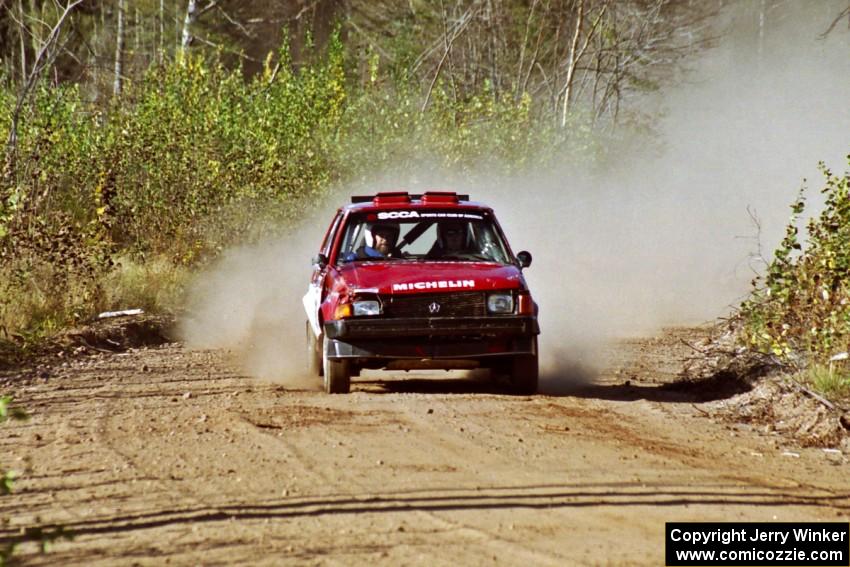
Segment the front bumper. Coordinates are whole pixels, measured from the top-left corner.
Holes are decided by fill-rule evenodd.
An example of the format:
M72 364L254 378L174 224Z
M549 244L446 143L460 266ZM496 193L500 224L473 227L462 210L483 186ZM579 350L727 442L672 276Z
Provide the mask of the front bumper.
M401 337L460 337L517 336L531 336L539 334L539 328L536 318L529 316L490 316L492 317L432 318L403 318L373 319L367 318L330 321L324 324L325 335L330 339L348 340L353 339L378 339L391 340Z
M324 326L329 358L392 359L454 359L512 355L527 355L536 354L535 336L540 333L536 318L528 316L501 316L491 317L385 319L350 319L326 322Z

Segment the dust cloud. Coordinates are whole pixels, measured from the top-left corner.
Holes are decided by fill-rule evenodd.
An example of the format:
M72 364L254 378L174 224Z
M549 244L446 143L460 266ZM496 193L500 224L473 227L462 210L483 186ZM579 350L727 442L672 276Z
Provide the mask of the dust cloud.
M850 62L847 32L818 37L828 26L832 12L822 9L822 21L795 17L811 3L788 3L758 48L752 41L752 26L741 9L727 13L729 33L712 49L707 51L678 86L645 97L644 105L663 114L655 126L660 148L645 150L635 143L590 172L565 166L497 180L485 174L461 177L430 167L377 173L373 182L340 193L338 205L350 194L406 187L412 191L451 187L493 206L515 252L528 249L535 257L525 274L540 308L541 364L551 392L562 382L584 376L601 348L614 338L650 333L666 325L694 324L726 315L747 293L750 282L781 239L792 199L808 176L814 197L820 185L816 165L821 159L835 170L844 170L850 142ZM329 213L306 226L298 238L234 251L199 279L191 294L191 317L184 323L184 335L190 345L233 349L249 374L303 386L303 369L304 314L299 300L307 288L309 262L331 217Z
M179 335L190 348L225 349L244 372L255 378L282 383L292 388L313 389L319 386L318 378L310 378L306 372L306 317L301 301L309 283L310 258L315 255L322 232L314 233L315 224L308 228L296 229L290 236L277 240L230 250L210 268L196 277L187 294L187 313L179 323ZM328 213L322 221L324 230L331 217Z
M850 32L819 38L841 6L833 2L834 10L821 10L823 19L798 17L811 3L790 3L769 17L777 19L759 48L752 42L752 24L743 4L728 14L730 34L698 61L685 83L646 101L665 112L656 127L662 147L659 152L625 151L594 172L567 169L475 184L469 191L495 206L514 250L527 249L535 255L526 277L540 305L541 364L549 378L576 376L575 367L593 363L597 349L613 338L646 334L668 325L695 324L724 316L747 295L752 278L762 270L782 236L790 214L789 206L806 177L810 180L809 198L816 211L821 178L815 165L822 160L835 170L844 170L850 141Z

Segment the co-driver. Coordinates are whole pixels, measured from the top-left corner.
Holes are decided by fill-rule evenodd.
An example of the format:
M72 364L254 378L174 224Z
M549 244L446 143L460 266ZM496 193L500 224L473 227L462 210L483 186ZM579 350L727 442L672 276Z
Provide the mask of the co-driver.
M445 222L437 224L437 240L428 253L428 257L435 258L467 253L468 249L466 245L466 228L463 223L453 222Z

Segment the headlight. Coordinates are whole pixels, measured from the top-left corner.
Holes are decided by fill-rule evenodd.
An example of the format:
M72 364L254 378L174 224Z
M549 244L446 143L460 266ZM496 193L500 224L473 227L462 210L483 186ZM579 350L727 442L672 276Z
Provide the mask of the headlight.
M513 295L510 293L495 293L488 296L487 305L488 310L490 313L501 314L512 313L514 309Z
M353 313L355 317L360 316L373 316L380 315L381 311L380 303L376 300L362 300L353 302Z

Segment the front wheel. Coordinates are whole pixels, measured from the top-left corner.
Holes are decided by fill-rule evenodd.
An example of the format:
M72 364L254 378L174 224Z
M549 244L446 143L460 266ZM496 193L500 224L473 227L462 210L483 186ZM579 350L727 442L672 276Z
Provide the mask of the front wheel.
M519 355L512 358L510 366L510 381L512 388L517 394L524 395L533 395L538 391L539 373L538 357L535 338L534 345L534 354L530 355Z
M342 394L349 393L350 387L351 370L349 361L345 359L332 359L328 357L328 350L329 342L326 337L323 342L323 356L324 378L323 382L325 392L329 394Z
M310 376L323 376L323 364L321 348L321 344L315 335L309 321L306 321L306 350L307 370Z

